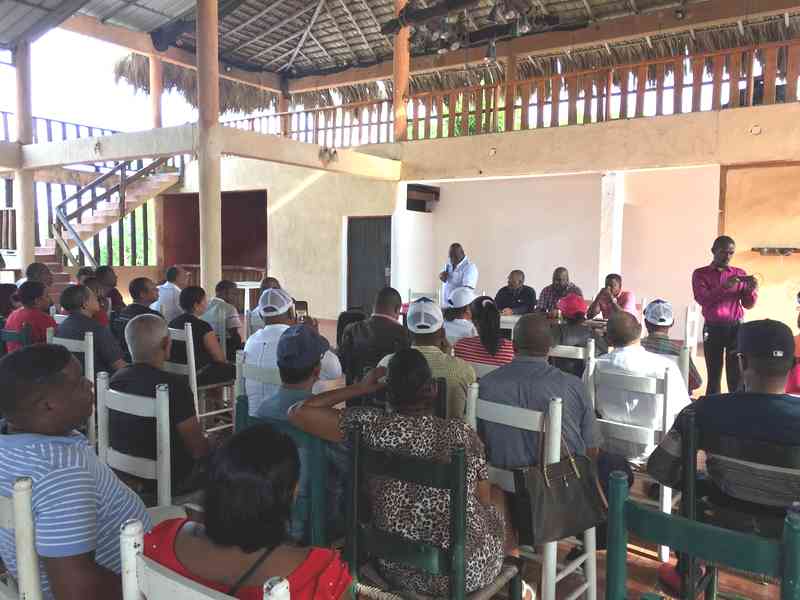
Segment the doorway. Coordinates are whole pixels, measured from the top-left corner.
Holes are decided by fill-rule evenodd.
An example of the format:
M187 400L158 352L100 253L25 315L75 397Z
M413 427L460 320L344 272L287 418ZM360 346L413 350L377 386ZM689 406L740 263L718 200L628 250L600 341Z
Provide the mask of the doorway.
M348 217L347 236L347 308L361 307L368 315L372 312L374 299L379 290L390 284L391 274L391 217Z

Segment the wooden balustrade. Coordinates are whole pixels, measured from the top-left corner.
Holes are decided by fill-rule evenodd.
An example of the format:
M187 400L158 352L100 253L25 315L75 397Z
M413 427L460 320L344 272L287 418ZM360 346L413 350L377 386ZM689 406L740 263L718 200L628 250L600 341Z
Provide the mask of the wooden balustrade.
M11 208L0 209L0 249L7 250L14 250L17 248L16 239L16 229L15 210Z

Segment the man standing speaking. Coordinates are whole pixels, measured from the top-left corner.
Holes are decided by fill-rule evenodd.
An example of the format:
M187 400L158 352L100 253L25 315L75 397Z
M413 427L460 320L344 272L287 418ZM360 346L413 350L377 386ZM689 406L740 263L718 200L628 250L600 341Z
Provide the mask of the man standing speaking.
M473 290L477 287L478 275L478 269L476 265L472 263L466 255L460 243L452 243L449 249L449 261L439 276L440 280L444 283L444 294L441 300L441 305L446 305L453 291L460 287L466 287Z

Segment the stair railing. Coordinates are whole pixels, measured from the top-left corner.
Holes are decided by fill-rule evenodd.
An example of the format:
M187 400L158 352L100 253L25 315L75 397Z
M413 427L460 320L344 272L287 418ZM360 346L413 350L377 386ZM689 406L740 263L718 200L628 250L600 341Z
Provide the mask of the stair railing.
M57 205L54 211L56 219L56 227L54 233L54 238L63 255L74 265L79 265L79 261L70 250L65 235L73 240L79 250L93 267L98 267L97 258L91 253L70 221L78 218L88 210L96 208L99 203L108 200L115 194L119 195L119 203L120 219L125 217L125 200L127 186L149 175L169 162L172 157L162 157L157 159L130 175L131 164L139 161L124 161L117 164L111 169L74 193ZM67 212L69 203L81 199L86 192L91 192L91 200L87 203L79 206L71 212ZM111 185L107 184L118 174L118 182ZM180 177L183 178L183 160L181 160L181 170ZM103 193L97 194L98 187L104 189Z

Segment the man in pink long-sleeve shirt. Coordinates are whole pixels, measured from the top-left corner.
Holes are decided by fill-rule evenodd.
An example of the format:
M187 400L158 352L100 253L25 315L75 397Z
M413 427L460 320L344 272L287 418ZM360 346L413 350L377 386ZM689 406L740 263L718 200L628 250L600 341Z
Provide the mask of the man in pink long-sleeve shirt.
M757 281L751 276L747 276L744 270L729 265L735 252L735 241L727 236L719 236L712 246L713 261L710 265L696 269L693 274L692 281L694 298L702 308L702 313L705 320L704 333L704 353L708 374L707 395L720 393L724 355L727 385L730 392L736 391L740 381L740 371L736 354L736 343L739 325L743 319L745 309L750 309L755 305L757 298Z
M592 319L598 314L602 314L603 319L608 320L614 314L619 311L623 311L631 313L639 319L639 315L636 309L636 298L633 293L622 289L622 279L620 275L616 274L609 274L605 280L605 286L597 295L595 299L590 306L587 313L587 318Z

